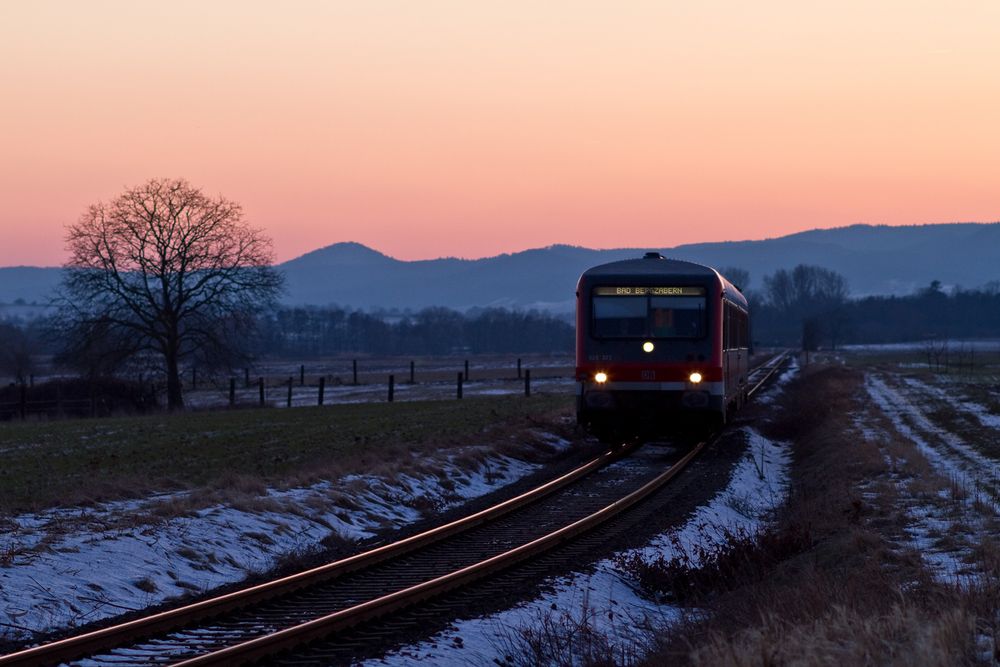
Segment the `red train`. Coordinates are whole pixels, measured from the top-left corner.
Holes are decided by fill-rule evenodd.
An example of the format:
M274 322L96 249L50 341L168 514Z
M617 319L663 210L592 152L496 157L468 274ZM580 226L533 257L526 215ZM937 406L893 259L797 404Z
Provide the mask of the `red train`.
M747 301L741 292L715 269L690 262L666 259L658 253L647 253L644 258L610 263L591 268L582 274L577 285L577 322L576 365L578 421L600 432L623 427L661 425L679 416L696 415L724 423L730 410L741 407L748 391L749 313Z

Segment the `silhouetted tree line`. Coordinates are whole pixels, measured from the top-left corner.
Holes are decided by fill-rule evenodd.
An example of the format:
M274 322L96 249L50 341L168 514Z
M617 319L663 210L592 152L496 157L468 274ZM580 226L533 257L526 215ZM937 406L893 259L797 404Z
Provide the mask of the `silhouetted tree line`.
M846 317L852 342L872 343L941 338L979 338L1000 336L1000 285L993 283L978 289L969 290L957 288L948 293L943 291L938 280L929 286L908 297L873 296L849 302Z
M750 292L752 336L754 340L768 344L798 345L807 350L814 350L824 344L834 347L841 343L846 332L844 315L848 300L848 282L842 275L825 268L801 264L790 270L781 269L764 278L764 293ZM749 275L744 278L749 283Z
M334 307L280 307L265 311L252 321L221 320L242 345L220 352L205 347L191 361L206 376L218 369L225 374L248 358L273 357L300 358L355 353L395 355L437 355L455 353L570 353L574 345L574 329L566 319L543 313L491 308L462 313L445 308L429 308L416 313L369 313ZM1000 337L1000 283L992 283L980 288L944 290L938 280L908 296L874 296L849 300L845 278L823 267L802 265L764 277L762 290L746 289L751 276L737 269L723 269L723 273L739 280L752 305L752 337L757 345L800 345L806 348L835 347L844 343L878 343L922 340ZM102 331L65 329L41 318L26 322L0 321L0 375L23 385L37 370L39 356L53 354L56 365L92 382L111 377L145 378L146 384L162 380L159 365L151 353L137 353L118 337ZM147 402L141 380L136 387L137 407ZM67 389L64 395L76 397L77 392Z
M1000 283L990 283L978 289L954 289L946 293L938 280L909 296L872 296L849 300L846 280L837 273L821 267L801 265L790 271L782 270L764 278L764 290L748 292L752 310L752 337L756 343L766 345L801 345L804 349L833 348L845 343L884 343L949 338L955 339L1000 337Z
M126 414L140 414L159 407L153 385L138 383L133 380L107 377L91 378L81 376L52 379L32 385L27 394L22 393L25 388L20 384L10 384L0 387L0 421L9 421L21 417L22 399L27 399L26 414L34 418L43 415L49 418L72 417L103 417Z
M574 328L561 318L535 311L528 312L491 308L465 314L446 308L431 308L390 319L374 314L337 308L297 307L275 309L259 318L255 350L259 355L301 358L348 353L440 355L460 352L483 353L570 353L574 345Z

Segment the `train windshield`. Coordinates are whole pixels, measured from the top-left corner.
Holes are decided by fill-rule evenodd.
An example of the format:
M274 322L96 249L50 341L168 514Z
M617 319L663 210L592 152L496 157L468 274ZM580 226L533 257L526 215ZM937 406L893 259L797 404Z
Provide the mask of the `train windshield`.
M593 334L599 338L633 338L637 337L660 338L704 338L706 327L706 296L655 296L651 295L637 296L607 296L595 294L593 298Z

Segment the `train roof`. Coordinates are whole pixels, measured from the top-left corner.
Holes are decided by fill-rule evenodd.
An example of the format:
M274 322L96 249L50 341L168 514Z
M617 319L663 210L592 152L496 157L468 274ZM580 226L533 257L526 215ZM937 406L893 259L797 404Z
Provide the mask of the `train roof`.
M648 274L669 276L692 276L705 277L718 275L716 270L706 266L692 262L665 258L657 253L648 253L645 257L612 262L593 267L584 272L583 276L600 276L604 277L617 276L625 277Z
M580 278L633 278L639 276L661 276L665 278L714 278L721 282L725 294L746 307L747 303L742 293L715 269L698 263L666 258L655 252L648 252L644 257L617 261L596 266L585 271Z

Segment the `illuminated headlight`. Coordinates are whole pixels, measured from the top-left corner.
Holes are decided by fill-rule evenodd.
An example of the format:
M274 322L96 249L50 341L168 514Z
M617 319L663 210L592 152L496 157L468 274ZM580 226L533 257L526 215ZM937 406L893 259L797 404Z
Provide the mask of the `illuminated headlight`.
M642 348L644 352L649 353L653 351L654 349L654 345L651 341L647 341L643 343Z
M701 373L697 372L692 372L689 377L690 382L696 384L701 382L703 378Z
M594 381L600 384L605 383L608 379L607 373L601 372L597 372L594 376Z

